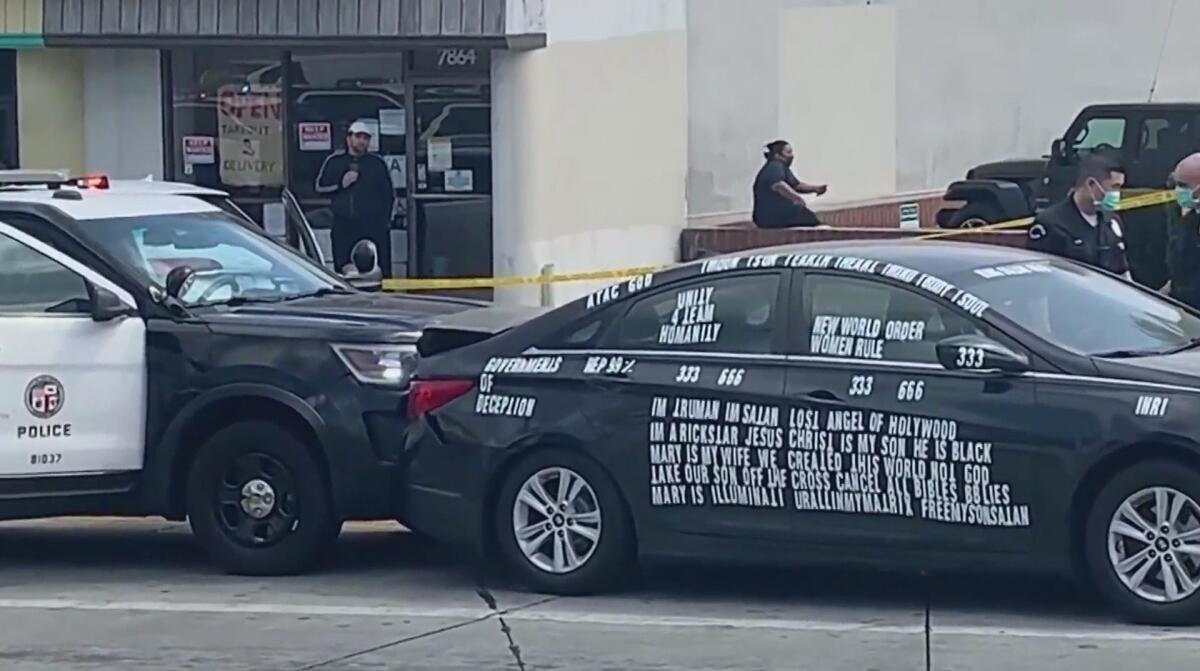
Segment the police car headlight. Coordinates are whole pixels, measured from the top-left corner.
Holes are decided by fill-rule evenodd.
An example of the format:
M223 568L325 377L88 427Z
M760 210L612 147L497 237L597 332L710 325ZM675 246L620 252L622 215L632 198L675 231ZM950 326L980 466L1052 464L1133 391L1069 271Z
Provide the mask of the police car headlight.
M418 355L414 345L378 345L334 344L333 349L355 378L361 383L399 388L407 387L416 366Z

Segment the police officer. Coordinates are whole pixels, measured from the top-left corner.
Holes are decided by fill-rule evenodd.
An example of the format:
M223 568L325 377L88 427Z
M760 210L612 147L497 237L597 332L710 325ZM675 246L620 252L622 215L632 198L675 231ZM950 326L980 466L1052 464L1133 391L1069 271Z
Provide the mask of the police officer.
M1120 191L1125 179L1124 170L1114 159L1102 154L1092 153L1082 157L1075 186L1065 199L1039 213L1028 232L1028 248L1035 250L1061 256L1131 279L1122 226L1115 213L1120 201Z
M1180 208L1180 214L1170 218L1168 232L1168 243L1167 262L1170 280L1169 296L1192 307L1200 308L1200 195L1200 153L1195 153L1185 158L1176 166L1174 174L1176 200Z

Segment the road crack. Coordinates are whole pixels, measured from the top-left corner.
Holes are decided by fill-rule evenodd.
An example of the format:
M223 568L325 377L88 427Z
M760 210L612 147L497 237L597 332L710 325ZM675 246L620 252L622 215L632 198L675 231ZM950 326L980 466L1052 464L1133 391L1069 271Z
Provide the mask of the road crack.
M477 624L492 619L501 618L505 615L540 606L556 600L558 597L547 597L524 605L501 609L494 606L494 597L491 604L492 610L478 617L450 624L431 630L393 640L374 646L296 668L295 671L310 671L324 668L359 657L374 653ZM510 644L515 647L510 636ZM522 661L520 668L525 669ZM507 628L504 624L502 629ZM517 652L519 656L519 647Z

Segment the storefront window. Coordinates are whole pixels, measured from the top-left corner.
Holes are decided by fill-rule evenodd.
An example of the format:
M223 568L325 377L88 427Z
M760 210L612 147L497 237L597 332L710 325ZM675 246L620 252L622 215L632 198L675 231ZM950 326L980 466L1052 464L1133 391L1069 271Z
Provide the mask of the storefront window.
M17 116L16 54L15 50L0 50L0 169L15 169L19 166Z
M333 247L334 209L350 224L336 229L376 240L386 275L474 276L491 274L492 217L490 53L455 47L410 51L331 51L224 48L175 49L169 52L170 138L168 178L228 191L234 201L275 236L302 230L321 247L326 261L336 264ZM370 136L368 151L382 159L382 166L357 190L316 184L327 159L344 150L351 125L365 126ZM343 158L338 183L363 166L357 161ZM346 237L338 234L339 249L344 252Z
M285 176L281 52L229 49L189 49L173 51L171 59L173 150L176 179L228 191L255 216L260 216L263 202L278 200Z

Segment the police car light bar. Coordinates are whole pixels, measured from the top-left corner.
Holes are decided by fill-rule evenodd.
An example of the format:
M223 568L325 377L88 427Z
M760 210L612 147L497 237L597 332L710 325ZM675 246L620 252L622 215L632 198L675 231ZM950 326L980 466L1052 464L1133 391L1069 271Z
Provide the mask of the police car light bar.
M102 174L85 176L74 181L79 188L104 189L109 189L110 187L108 176Z
M0 186L45 186L52 189L74 184L70 177L69 171L65 170L0 170Z

